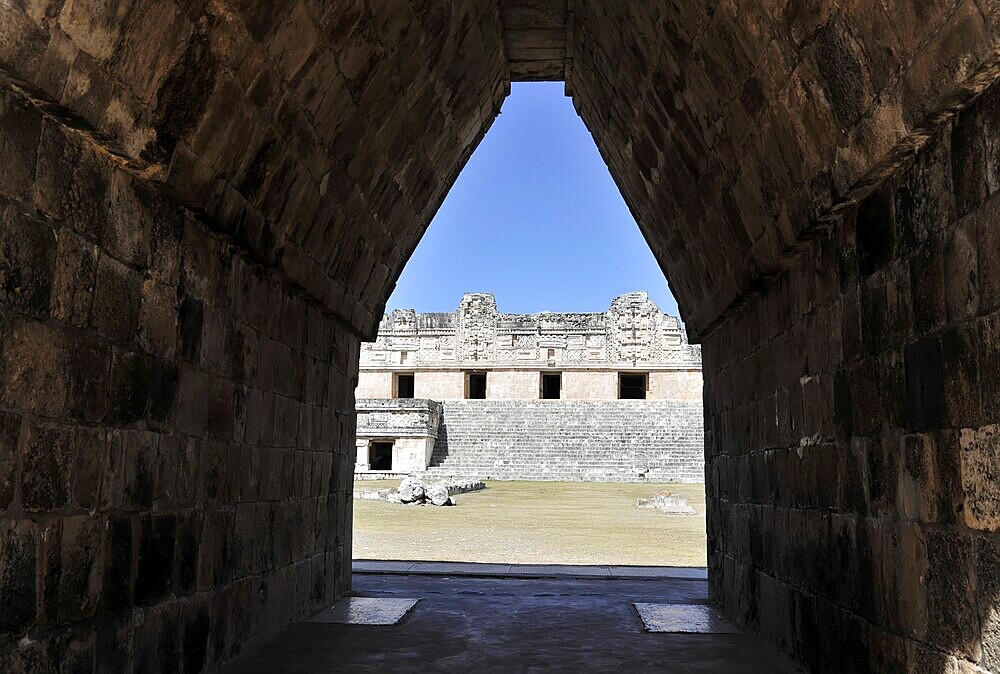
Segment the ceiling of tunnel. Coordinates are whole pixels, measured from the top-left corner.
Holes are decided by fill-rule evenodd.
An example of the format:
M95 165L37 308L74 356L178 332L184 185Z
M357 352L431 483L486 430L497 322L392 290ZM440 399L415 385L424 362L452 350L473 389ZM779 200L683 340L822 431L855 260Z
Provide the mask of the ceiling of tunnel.
M94 141L121 155L138 174L164 185L322 302L362 334L371 334L396 278L457 175L498 112L511 79L566 79L568 90L669 281L694 338L707 332L766 277L783 269L825 216L922 139L927 129L995 79L1000 8L990 0L914 3L907 0L747 0L608 2L601 0L519 0L430 2L279 0L52 2L0 4L0 70L93 131Z
M553 81L564 80L566 76L567 48L569 24L569 12L567 3L550 0L499 0L505 51L509 64L511 79L515 81Z

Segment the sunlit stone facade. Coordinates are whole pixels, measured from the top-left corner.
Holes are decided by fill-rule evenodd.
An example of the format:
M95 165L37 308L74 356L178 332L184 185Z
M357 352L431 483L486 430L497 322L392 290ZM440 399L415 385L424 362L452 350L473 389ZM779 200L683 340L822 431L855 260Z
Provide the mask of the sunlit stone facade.
M616 297L604 313L501 314L492 293L466 294L454 313L422 313L399 309L383 318L376 341L362 345L357 393L358 431L356 470L367 473L431 472L499 479L662 480L700 481L704 478L701 358L700 348L690 344L680 320L664 313L641 291Z
M501 400L534 400L544 398L579 400L610 400L627 397L663 400L701 400L701 348L690 344L680 320L661 311L645 292L633 292L615 298L607 311L598 313L501 314L492 293L465 294L455 313L418 313L413 310L396 310L382 319L376 341L362 344L357 399L373 399L408 397L450 400L480 397ZM485 374L485 396L476 394L476 376ZM623 378L639 385L623 392ZM544 374L552 378L546 396Z

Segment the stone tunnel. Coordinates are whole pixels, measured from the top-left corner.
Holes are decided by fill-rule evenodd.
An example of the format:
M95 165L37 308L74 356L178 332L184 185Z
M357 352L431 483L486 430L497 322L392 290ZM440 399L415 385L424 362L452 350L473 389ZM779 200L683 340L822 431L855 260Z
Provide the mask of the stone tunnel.
M669 0L604 2L600 0L3 0L0 4L0 670L204 671L350 591L354 380L361 340L372 337L395 280L460 170L495 118L513 80L562 80L671 285L692 339L703 344L710 593L723 612L814 671L1000 672L1000 83L1000 3L995 0Z

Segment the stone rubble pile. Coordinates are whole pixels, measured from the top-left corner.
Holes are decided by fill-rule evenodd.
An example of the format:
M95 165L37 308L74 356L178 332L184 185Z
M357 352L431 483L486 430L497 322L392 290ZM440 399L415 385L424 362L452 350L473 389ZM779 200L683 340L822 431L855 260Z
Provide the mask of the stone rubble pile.
M386 500L391 503L397 503L423 505L428 504L437 506L456 505L455 501L449 494L448 488L443 484L436 484L426 483L416 477L408 476L401 481L398 487L388 493Z
M665 514L695 514L696 512L694 508L688 504L686 498L674 494L666 493L653 495L653 498L638 498L636 503L639 508L654 508Z

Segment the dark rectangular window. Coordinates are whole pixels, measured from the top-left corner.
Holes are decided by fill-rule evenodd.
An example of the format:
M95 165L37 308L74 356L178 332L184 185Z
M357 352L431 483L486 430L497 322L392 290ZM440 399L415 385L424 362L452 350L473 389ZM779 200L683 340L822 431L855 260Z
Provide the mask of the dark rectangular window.
M467 378L467 399L486 399L486 392L487 388L486 373L468 373Z
M369 460L370 470L383 471L388 471L392 470L392 458L393 442L389 441L374 441L370 443L369 452Z
M627 374L621 373L619 376L619 399L645 399L647 388L647 374Z
M561 373L543 373L541 376L541 399L561 399Z
M414 374L398 374L396 384L396 398L405 399L410 399L414 397Z

